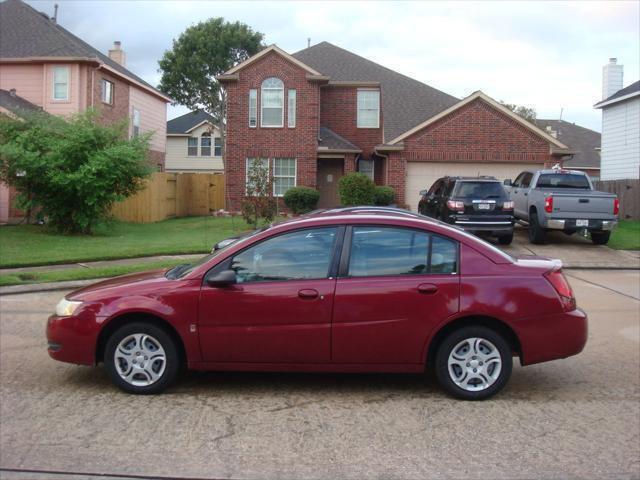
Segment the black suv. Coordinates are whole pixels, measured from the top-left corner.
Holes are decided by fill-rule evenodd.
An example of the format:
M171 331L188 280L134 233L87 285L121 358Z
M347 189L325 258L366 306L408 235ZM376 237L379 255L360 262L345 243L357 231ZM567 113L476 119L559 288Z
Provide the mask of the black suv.
M474 233L479 232L485 232L497 237L500 244L507 245L512 242L514 223L513 209L514 205L500 182L493 177L482 176L478 177L443 177L436 181L428 191L424 190L420 192L421 198L418 208L419 213L456 225Z

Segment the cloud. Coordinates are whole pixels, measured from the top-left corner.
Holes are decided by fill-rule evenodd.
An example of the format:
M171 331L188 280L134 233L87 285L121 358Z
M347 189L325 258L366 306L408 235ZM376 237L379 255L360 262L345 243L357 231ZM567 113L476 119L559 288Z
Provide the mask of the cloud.
M264 33L266 43L275 43L291 53L306 47L308 37L314 43L326 40L458 97L464 97L479 88L496 99L535 107L540 118L556 118L564 107L563 118L599 130L601 113L591 107L601 96L601 66L614 56L625 65L625 85L640 78L640 3L635 1L571 2L347 2L281 2L131 1L125 2L60 2L59 23L102 51L106 51L114 40L122 40L131 70L151 83L158 84L157 61L180 33L190 25L214 16L221 16L231 21L239 20ZM31 2L37 9L52 13L55 0ZM171 107L169 115L173 117L186 112L185 108Z

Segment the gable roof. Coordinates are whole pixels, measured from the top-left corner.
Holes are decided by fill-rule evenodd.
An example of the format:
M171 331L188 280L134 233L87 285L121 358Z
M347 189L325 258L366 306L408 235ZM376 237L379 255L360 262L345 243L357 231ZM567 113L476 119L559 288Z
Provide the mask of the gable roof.
M43 110L38 106L15 94L15 91L11 92L6 90L0 89L0 108L3 108L19 116L21 112L29 111L34 112L42 112Z
M168 121L167 124L167 135L187 135L192 130L205 122L209 122L215 126L215 120L211 115L201 110L196 110Z
M253 63L269 53L272 52L276 53L305 70L310 74L318 77L320 73L293 56L273 44L262 50L248 59L242 62L225 72L224 76L236 74L240 70Z
M362 150L357 146L350 142L346 139L326 127L320 127L318 142L318 153L326 152L324 153L335 152L343 152L360 153Z
M557 147L562 150L568 150L567 146L535 125L521 117L479 90L464 99L444 110L404 133L388 142L392 145L397 143L441 119L476 99L480 99L507 116Z
M640 95L640 80L626 87L619 90L608 98L601 101L594 105L594 108L601 108L608 105L626 100L636 96Z
M600 169L600 155L599 150L601 146L601 133L569 122L559 120L537 119L535 124L545 131L548 126L556 133L558 139L572 150L577 152L571 158L564 161L563 165L567 167L578 167Z
M158 90L126 68L113 60L50 19L47 15L36 10L20 0L6 0L0 3L0 60L49 59L72 59L78 61L95 61L136 83L171 102L168 96Z
M457 103L459 99L402 74L327 42L323 42L297 52L291 56L331 78L329 83L350 82L378 82L381 87L381 105L384 127L384 141L394 138L443 110Z

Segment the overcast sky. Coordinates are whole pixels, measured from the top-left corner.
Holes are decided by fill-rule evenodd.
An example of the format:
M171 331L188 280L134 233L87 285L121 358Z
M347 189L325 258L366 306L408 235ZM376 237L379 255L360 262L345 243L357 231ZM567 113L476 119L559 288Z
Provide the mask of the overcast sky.
M601 131L600 111L591 108L601 97L602 66L613 56L624 65L624 86L640 79L640 13L638 1L530 2L326 2L144 1L87 1L44 0L28 2L39 10L52 14L54 3L59 3L58 23L105 53L115 40L120 40L127 55L127 67L155 86L159 81L157 61L180 33L188 26L214 16L221 16L230 21L238 20L265 34L265 44L275 44L291 53L306 47L309 36L312 44L328 41L460 98L480 89L493 98L536 108L539 118L558 118L563 107L563 119ZM188 111L184 107L169 107L169 119Z

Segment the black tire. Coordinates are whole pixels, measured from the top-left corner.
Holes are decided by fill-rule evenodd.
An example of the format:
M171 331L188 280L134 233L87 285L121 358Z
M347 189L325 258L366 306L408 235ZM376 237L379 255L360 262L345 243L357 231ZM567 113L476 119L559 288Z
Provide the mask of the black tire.
M529 239L532 244L544 244L546 237L546 231L540 226L538 221L537 212L531 212L529 216Z
M124 325L114 332L108 340L105 347L104 356L105 366L114 384L128 393L141 394L156 394L166 390L175 379L181 367L181 362L176 343L164 329L147 322L135 322ZM151 351L154 344L156 349L158 344L164 351L164 368L160 376L151 383L146 385L135 385L126 380L118 372L127 364L125 360L119 360L119 366L116 365L115 354L119 344L129 337L140 334L148 336L147 345L141 349L143 354L146 349ZM140 377L150 379L149 372L151 368L154 375L162 370L160 356L153 363L153 358L150 354L151 361L146 361L146 368L140 368L141 373L135 374L131 381L141 382ZM136 339L132 339L132 358L135 356L133 350L140 348L136 343ZM137 363L133 359L131 363Z
M511 234L507 235L502 235L498 236L498 240L499 244L504 245L509 245L512 243L513 239L513 231Z
M457 398L465 400L484 400L496 394L505 386L509 379L512 371L512 350L503 336L490 328L483 326L467 326L454 331L445 338L438 348L435 359L435 372L439 383L448 393ZM482 390L468 390L456 384L449 370L448 359L452 353L465 339L478 338L486 342L480 342L482 350L490 342L499 355L501 367L492 383ZM496 373L497 365L493 365L491 372L485 372L484 378L489 378L492 373ZM476 380L471 377L481 377L482 373L477 376L470 373L465 376L471 380ZM478 367L478 371L482 372L482 368L487 368L483 365ZM475 385L470 385L471 389ZM490 358L498 358L493 356Z
M598 232L591 232L591 239L594 245L605 245L609 242L611 232L609 231L602 231Z

